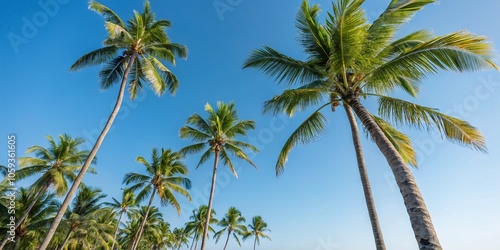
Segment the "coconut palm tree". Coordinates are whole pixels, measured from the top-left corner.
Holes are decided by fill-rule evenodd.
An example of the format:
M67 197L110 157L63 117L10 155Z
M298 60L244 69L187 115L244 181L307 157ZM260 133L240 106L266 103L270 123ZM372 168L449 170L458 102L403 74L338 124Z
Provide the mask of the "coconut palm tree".
M155 15L151 10L149 2L145 1L143 13L135 12L133 17L126 23L113 11L107 7L95 1L90 1L89 8L104 17L108 34L103 43L104 47L85 54L72 65L70 70L75 71L90 66L104 64L104 68L99 72L101 89L107 89L116 83L121 82L116 103L103 129L84 164L73 185L67 195L40 249L46 249L72 198L113 123L119 111L123 100L125 89L128 85L131 99L134 99L146 82L157 95L161 96L167 91L172 94L176 92L178 85L178 81L175 75L163 64L162 60L175 64L175 57L187 58L187 50L185 46L179 44L171 43L164 29L171 27L171 23L166 20L156 20Z
M193 210L192 214L189 219L192 221L187 222L185 226L185 231L189 234L193 234L192 244L190 249L197 248L197 244L199 240L202 236L205 230L204 230L207 225L205 220L209 217L207 215L208 211L208 206L202 205L197 209ZM217 224L218 220L213 217L217 214L214 210L210 210L210 220L208 224L208 231L215 233L215 231L211 225L213 224ZM207 236L208 238L208 233Z
M58 249L60 250L64 249L66 245L69 241L74 233L78 233L77 230L82 229L87 229L91 227L94 219L102 211L103 203L100 201L108 195L102 193L101 189L88 187L85 185L81 185L80 189L72 203L72 207L69 209L65 215L64 225L66 230L66 236Z
M219 160L222 160L224 165L228 166L237 178L237 174L231 159L231 154L238 158L243 160L255 167L257 166L252 162L244 151L246 149L254 152L258 152L257 148L245 142L236 140L236 136L245 136L248 130L255 129L255 125L254 121L248 120L239 120L238 116L233 103L226 104L222 102L217 102L217 110L214 110L210 104L205 104L205 110L208 114L206 120L197 114L190 116L187 121L185 126L180 129L180 138L190 138L197 143L184 148L180 151L187 154L198 153L204 151L198 164L198 167L205 162L214 154L214 164L212 177L211 190L207 209L211 212L216 180L216 176ZM206 245L207 232L211 214L207 213L206 223L201 245L201 249L204 250Z
M102 207L91 216L85 219L85 223L81 226L76 229L69 240L67 244L67 249L80 249L84 250L107 249L109 248L109 244L113 239L113 231L117 223L115 211L107 207Z
M223 219L219 221L218 226L223 228L215 234L214 237L217 242L223 234L227 231L227 236L223 250L225 250L228 244L231 234L237 242L240 247L242 245L238 236L242 236L248 230L244 224L246 220L242 215L240 211L234 207L230 207L228 211Z
M115 210L120 210L118 220L114 233L112 247L111 245L111 250L114 250L114 248L118 231L122 216L127 212L128 208L129 208L136 205L136 202L134 193L133 193L128 190L124 190L122 195L122 199L121 202L117 200L114 198L112 198L113 202L105 202L104 204L109 207Z
M280 153L276 168L277 174L281 174L289 152L297 143L307 142L324 131L326 118L320 111L327 106L334 108L341 104L347 105L346 112L353 111L387 159L403 197L418 244L421 249L442 249L421 194L411 173L405 162L411 160L399 153L405 146L408 151L407 137L391 127L387 120L391 121L399 125L408 125L423 128L435 127L451 141L470 146L481 151L485 150L484 140L479 131L468 123L441 113L436 110L385 95L396 89L401 89L414 97L418 92L418 84L423 77L436 73L440 70L467 71L498 68L492 61L492 49L483 37L476 36L464 31L435 37L429 31L418 31L395 40L395 34L401 25L407 21L419 10L435 0L415 0L391 1L387 9L370 25L361 6L364 0L340 0L333 4L333 13L328 13L326 24L320 24L317 17L320 10L317 5L311 6L304 0L297 18L297 25L300 35L299 40L309 58L304 61L294 59L268 47L254 51L245 63L244 67L256 67L266 74L297 88L289 89L266 103L265 110L277 113L284 111L289 114L308 107L316 107L316 111L311 115L293 132ZM370 114L362 104L360 97L364 98L369 96L379 98L379 117ZM397 141L402 147L398 154Z
M132 246L137 239L138 239L139 229L141 226L143 221L146 220L146 222L143 227L143 234L146 237L141 237L138 244L138 248L139 246L141 250L143 246L150 247L153 243L149 241L156 233L157 235L158 227L163 221L163 216L160 212L158 207L152 206L150 207L146 206L142 206L138 208L131 208L127 214L130 220L126 222L124 227L121 231L120 243L123 249L132 249Z
M36 202L30 209L30 211L26 217L18 227L14 230L15 234L15 242L8 242L6 245L7 249L10 243L10 249L28 249L36 247L39 242L37 238L33 237L36 231L49 226L60 205L56 199L56 195L50 192L46 192L39 196ZM16 212L23 214L25 210L29 208L29 205L38 193L36 190L29 190L22 187L16 192Z
M136 161L144 165L146 168L147 175L136 173L129 173L125 175L123 183L127 185L132 184L128 189L132 192L139 191L136 201L141 202L149 196L149 202L147 208L151 207L155 194L157 194L163 206L172 205L180 215L181 210L180 206L173 192L186 196L190 200L192 200L187 190L191 187L191 181L185 177L189 171L182 161L183 155L168 149L166 150L162 148L160 153L155 147L152 151L152 163L147 162L143 157L137 157ZM147 212L141 226L138 232L138 236L132 246L132 250L136 249L137 245L141 238L142 232L148 216Z
M248 225L248 227L251 231L246 232L244 236L243 235L243 240L245 240L250 237L254 237L254 250L256 249L256 244L260 245L260 239L263 238L272 239L264 232L269 231L270 231L267 227L267 223L263 220L261 216L256 216L252 218L252 223Z
M172 248L176 250L180 250L180 249L184 244L187 248L188 246L189 238L189 234L185 228L174 228L174 230L172 232L172 241L173 243Z
M50 135L46 137L50 145L46 148L38 145L32 146L26 150L26 154L34 154L34 156L19 157L19 165L21 169L16 172L16 179L21 180L33 176L42 174L32 185L30 189L35 195L29 204L25 204L26 208L16 223L15 228L21 225L40 198L51 188L55 189L55 194L59 197L63 196L68 191L68 183L74 181L76 177L76 173L81 169L81 165L85 160L90 151L78 149L85 141L80 138L73 138L66 134L58 136L59 142L55 141ZM8 240L7 234L0 245L0 250L3 249ZM89 172L95 173L94 168L89 168ZM97 162L94 157L93 163Z

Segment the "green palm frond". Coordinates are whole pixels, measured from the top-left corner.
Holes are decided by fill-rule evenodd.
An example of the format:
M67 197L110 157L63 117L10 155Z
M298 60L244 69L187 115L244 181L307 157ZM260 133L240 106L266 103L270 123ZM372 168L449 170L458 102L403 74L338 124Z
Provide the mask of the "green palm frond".
M326 96L325 90L317 88L308 88L306 89L300 88L296 89L292 89L286 90L281 94L274 97L272 99L265 102L263 108L263 112L266 113L271 112L276 115L283 112L289 116L291 116L297 111L301 111L311 106L315 106L321 103L323 103Z
M315 68L313 63L300 61L284 55L269 47L265 46L263 49L258 49L253 51L245 62L243 68L247 68L251 67L256 68L262 71L267 75L274 78L279 82L287 82L288 85L292 85L295 83L299 84L316 80L321 77L320 71Z
M398 152L403 159L405 163L412 165L410 166L418 167L417 160L417 156L410 139L408 136L397 130L384 120L382 118L372 115L372 117L377 124Z
M331 48L332 46L329 33L317 20L320 10L319 5L310 6L308 0L303 0L299 11L296 16L296 27L299 32L299 41L304 49L304 52L309 56L308 60L316 62L322 66L317 66L324 68L324 64L328 61L331 54Z
M128 59L128 58L123 56L120 56L108 61L104 66L99 73L100 83L100 85L101 89L105 90L109 88L112 84L117 83L123 76L125 69L125 64L127 63Z
M313 113L293 132L285 143L279 155L276 166L276 175L278 176L282 174L284 170L284 166L288 158L288 156L293 147L298 143L306 144L312 141L324 132L326 124L327 119L320 113L320 109L325 107L329 104L324 105Z
M104 16L105 20L105 21L117 24L123 27L126 25L122 21L117 14L107 7L95 1L90 1L89 5L89 9L90 9Z
M85 67L97 65L104 63L114 58L118 49L116 46L105 46L107 47L100 48L86 54L81 57L71 66L70 71L74 71L79 70Z
M398 125L407 125L418 128L424 128L428 129L434 127L449 140L455 143L468 146L480 151L485 152L486 150L485 140L479 130L465 121L441 113L434 109L422 106L409 102L393 98L379 96L379 114L382 118L393 121Z

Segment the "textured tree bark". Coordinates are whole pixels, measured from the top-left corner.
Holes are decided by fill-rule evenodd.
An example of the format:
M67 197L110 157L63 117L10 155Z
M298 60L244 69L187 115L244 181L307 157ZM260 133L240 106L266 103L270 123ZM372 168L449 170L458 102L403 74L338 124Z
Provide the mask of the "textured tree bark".
M357 97L353 96L345 96L344 99L352 108L355 113L368 131L378 147L385 157L394 175L397 184L402 195L419 248L423 250L441 250L442 248L435 230L429 213L425 203L414 178L410 170L406 165L401 157L393 146L372 118L369 113L362 105Z
M357 125L357 123L350 107L344 102L344 107L351 127L351 131L353 139L354 146L356 154L357 162L363 189L366 203L369 214L371 224L377 250L384 250L386 249L376 210L375 204L368 176L366 165L365 163Z
M216 145L215 154L214 167L213 171L211 191L210 195L209 200L207 215L204 229L202 241L201 246L201 250L205 250L206 244L206 239L208 236L208 230L210 222L212 207L214 193L216 180L216 173L218 165L219 156L220 150Z
M39 249L37 250L46 250L60 223L64 214L66 211L70 203L72 198L83 179L83 178L89 167L96 155L105 137L109 131L120 109L122 103L127 81L130 71L137 57L137 53L135 51L131 56L121 82L120 88L116 103L113 110L95 144L75 180L64 200L50 228Z

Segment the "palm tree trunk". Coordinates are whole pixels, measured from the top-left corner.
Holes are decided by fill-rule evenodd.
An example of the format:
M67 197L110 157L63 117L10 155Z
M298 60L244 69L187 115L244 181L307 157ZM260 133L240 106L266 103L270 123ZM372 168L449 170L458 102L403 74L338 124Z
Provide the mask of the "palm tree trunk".
M115 244L118 231L119 227L119 224L121 220L122 216L124 212L123 209L122 209L119 216L119 220L118 220L116 228L114 233L113 242L111 248L111 250L115 250L114 249Z
M256 234L254 241L254 250L256 250L257 236Z
M59 250L63 250L63 249L68 242L73 231L74 230L69 230L69 231L66 237L65 238L65 239L59 249Z
M196 239L195 243L195 247L194 250L198 249L197 248L197 244L199 240L200 239Z
M213 198L215 189L216 177L216 172L218 165L219 156L220 150L218 144L215 149L215 156L213 172L211 187L211 191L209 199L207 216L206 219L203 236L201 246L201 250L205 250L206 244L206 239L208 236L208 229L209 227L212 208Z
M26 218L31 210L39 199L44 194L51 184L51 183L49 180L38 192L34 198L26 209L24 213L14 226L16 228L13 230L17 229ZM8 232L0 245L0 250L2 250L8 242L10 234Z
M138 246L142 236L142 234L144 230L145 224L146 224L150 209L152 203L154 198L154 196L157 190L156 187L153 190L153 191L150 198L146 212L146 213L138 231L138 235L133 244L131 250L136 250Z
M47 233L47 234L38 250L46 250L51 240L55 233L57 228L61 221L69 205L74 194L82 181L83 178L99 149L104 139L111 127L120 109L122 103L127 81L130 71L135 61L137 56L135 51L131 56L121 82L120 88L116 103L112 112L109 117L107 122L85 162L80 171L78 175L65 198L58 212Z
M378 250L384 250L386 249L377 214L374 200L371 189L366 166L364 159L363 153L358 130L357 123L350 107L344 102L344 106L351 128L352 136L360 175L366 203L374 236L376 248Z
M347 96L343 98L352 108L371 136L385 157L388 163L391 168L398 186L403 197L404 201L416 239L420 249L424 250L441 250L442 248L440 244L429 213L425 203L414 178L410 170L406 165L401 157L393 146L373 119L370 114L362 105L357 97L351 96Z
M193 246L195 245L195 241L197 240L197 236L198 236L197 232L195 230L195 233L193 237L193 240L191 244L190 250L193 250Z
M228 244L229 239L231 234L231 230L229 228L228 230L228 236L226 240L225 245L223 249L224 250L225 250Z

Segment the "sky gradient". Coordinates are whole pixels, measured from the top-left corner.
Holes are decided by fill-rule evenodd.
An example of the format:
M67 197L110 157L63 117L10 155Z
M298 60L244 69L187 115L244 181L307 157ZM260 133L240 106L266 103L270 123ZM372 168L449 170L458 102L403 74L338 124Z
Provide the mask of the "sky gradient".
M242 70L243 62L252 50L267 45L283 53L299 59L305 58L297 41L294 19L301 0L168 1L152 0L151 5L158 18L171 20L173 27L167 31L173 42L184 44L190 49L187 61L180 60L171 69L180 80L180 88L175 96L157 97L146 87L134 101L126 100L112 128L98 153L97 175L86 174L84 181L87 185L100 188L111 197L120 198L124 173L143 171L142 165L134 161L138 155L149 159L153 147L179 149L192 142L179 138L179 130L192 113L204 114L203 106L208 102L215 106L216 101L235 102L241 119L256 120L257 129L250 132L247 140L257 146L262 152L251 157L259 167L258 171L243 162L237 162L239 179L235 179L225 167L220 169L214 207L220 219L231 205L240 209L249 222L253 215L261 215L271 230L272 241L262 240L260 250L289 250L374 249L374 243L356 163L349 126L344 112L325 113L329 121L328 132L313 143L292 150L284 175L276 179L273 169L281 147L290 134L311 111L300 112L293 117L262 115L262 103L280 93L284 88L254 69ZM10 1L2 7L0 36L2 80L0 123L0 152L7 152L7 134L17 134L18 155L23 156L26 149L33 145L47 146L46 135L56 136L65 133L88 140L85 148L90 150L113 106L118 90L117 85L104 92L100 90L97 81L99 66L69 73L69 67L83 54L100 47L106 34L101 17L87 8L87 2L78 0ZM437 133L404 129L411 137L418 153L419 169L412 169L430 212L442 246L446 249L500 249L500 168L500 134L498 130L498 112L500 105L500 74L492 71L477 73L443 73L427 78L422 84L419 98L411 101L439 109L448 114L467 120L482 131L487 141L488 153L484 154L442 140ZM400 36L419 29L428 29L439 35L461 30L487 36L495 46L500 44L500 30L497 26L500 3L496 0L482 0L481 4L464 0L444 0L437 4L429 5L399 32ZM383 234L388 249L418 249L403 202L389 167L375 144L364 136L362 143ZM211 173L211 162L195 169L199 156L191 156L185 160L190 169L192 203L180 198L183 212L180 218L170 206L161 208L165 218L173 227L184 225L193 209L207 202ZM119 2L107 0L102 2L127 20L134 9L142 10L143 0ZM384 9L389 2L369 0L364 4L369 20L374 20ZM316 0L310 2L320 4L324 13L331 8L331 1ZM222 249L222 242L215 246L213 241L209 241L208 250ZM249 239L242 248L230 247L235 249L250 250L253 242ZM375 111L374 101L366 100L368 110ZM6 164L6 153L0 153L0 164ZM216 9L216 4L225 4L226 10ZM397 97L409 98L396 92Z

